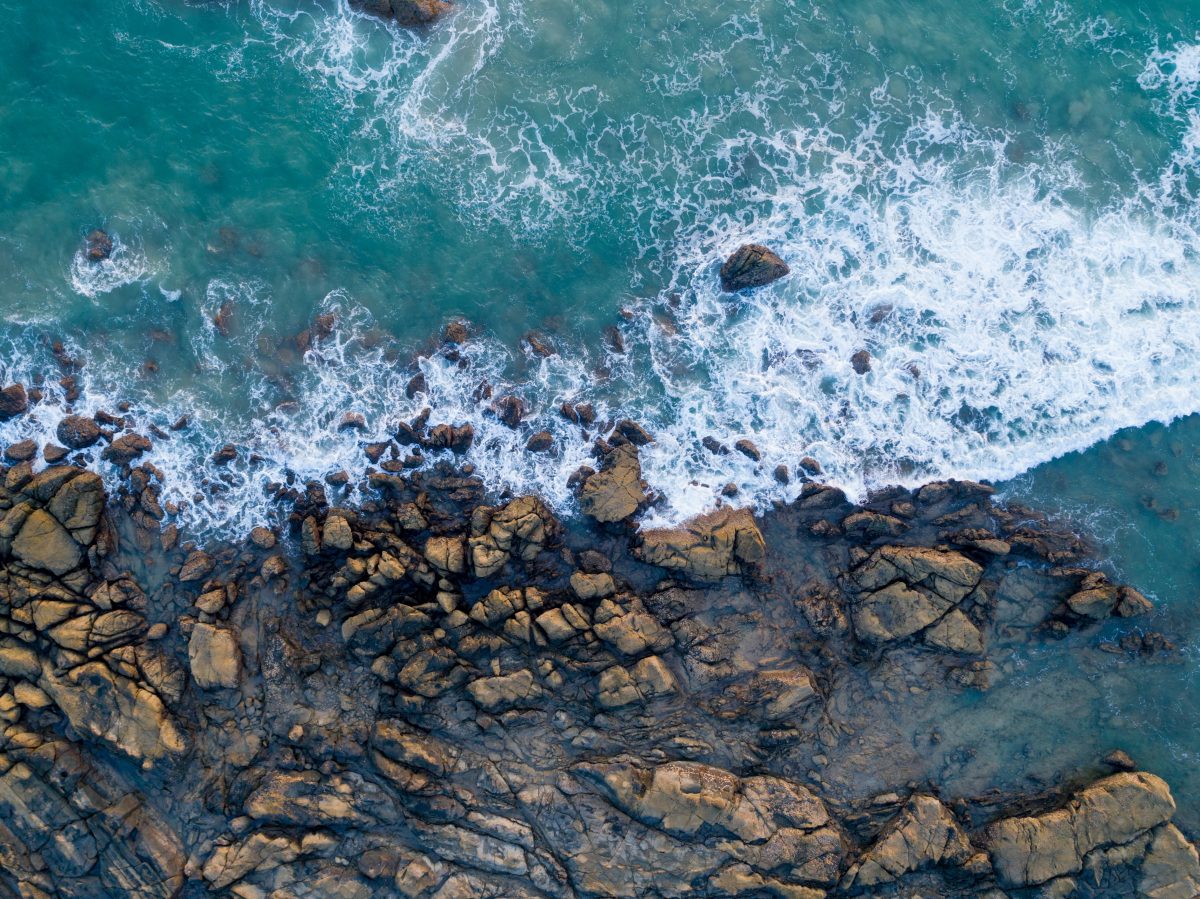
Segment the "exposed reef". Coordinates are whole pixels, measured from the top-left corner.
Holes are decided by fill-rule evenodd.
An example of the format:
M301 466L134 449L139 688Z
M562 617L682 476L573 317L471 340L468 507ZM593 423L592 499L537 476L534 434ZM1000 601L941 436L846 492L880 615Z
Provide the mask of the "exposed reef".
M69 463L34 469L37 447L9 448L0 476L0 896L458 897L835 896L1138 896L1187 899L1200 892L1196 847L1172 822L1175 805L1167 784L1119 753L1036 793L953 794L928 760L933 734L905 734L901 723L913 704L958 691L986 694L1015 648L1147 611L1147 599L1092 568L1079 537L1026 510L996 506L986 485L952 482L884 492L857 506L837 490L808 482L796 503L761 516L726 507L677 529L638 531L629 520L648 501L637 458L646 433L631 422L614 425L576 481L583 517L563 522L537 496L495 497L454 455L470 438L450 424L406 423L397 439L445 454L433 468L372 471L357 506L339 505L340 483L280 486L281 528L258 528L238 543L197 545L169 521L153 464L140 461L151 441L112 422L72 422L58 437L71 446L104 440L103 458L123 473L113 496L96 474ZM1129 657L1172 651L1166 637L1127 630Z

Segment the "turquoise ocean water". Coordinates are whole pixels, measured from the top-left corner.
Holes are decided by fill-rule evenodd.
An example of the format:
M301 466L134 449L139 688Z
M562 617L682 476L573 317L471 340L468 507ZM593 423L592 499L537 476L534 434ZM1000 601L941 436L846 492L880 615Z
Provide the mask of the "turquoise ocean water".
M186 412L194 424L153 452L186 524L215 533L239 532L269 515L262 486L290 471L304 478L363 466L359 435L336 430L343 412L364 412L376 437L429 404L436 420L473 421L479 437L470 458L496 489L537 490L570 512L566 477L587 458L588 443L555 412L568 399L646 422L658 439L644 454L647 478L663 499L650 518L673 521L710 507L726 482L759 506L795 495L771 476L776 465L813 455L847 492L949 476L999 481L1005 494L1067 515L1097 536L1117 572L1156 597L1157 626L1180 638L1183 662L1133 671L1116 658L1085 673L1058 670L1063 654L1035 653L996 689L1011 718L975 722L963 707L963 741L995 726L1007 747L1030 745L1025 768L1080 763L1121 744L1173 783L1187 822L1200 823L1197 591L1200 490L1200 389L1200 9L1175 2L865 2L848 5L776 0L569 3L564 0L461 0L454 14L425 32L404 32L354 13L342 2L132 0L58 5L0 1L0 381L48 379L47 400L30 421L0 426L0 440L51 432L62 413L51 346L57 340L82 361L83 411L129 402L140 422L165 426ZM750 239L774 246L793 267L790 278L745 297L721 296L715 272L727 252ZM452 315L468 317L476 334L460 366L430 354L430 339ZM478 398L483 383L524 396L531 418L520 432L499 425ZM322 311L337 314L336 336L303 355L294 338ZM706 454L699 439L755 440L764 461ZM83 259L82 240L96 226L115 236L117 251L99 266ZM539 458L519 452L530 430L554 430L557 450ZM237 464L205 471L208 455L226 441L243 450ZM560 351L544 360L521 346L532 328ZM856 375L849 357L868 349L872 371ZM412 398L404 387L419 369L428 387Z

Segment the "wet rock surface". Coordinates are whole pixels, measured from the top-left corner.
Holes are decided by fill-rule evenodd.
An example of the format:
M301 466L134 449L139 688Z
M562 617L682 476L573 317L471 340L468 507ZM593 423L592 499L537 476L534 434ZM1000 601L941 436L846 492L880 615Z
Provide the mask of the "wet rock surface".
M447 897L898 896L1195 896L1200 887L1196 847L1175 824L1169 786L1108 746L1095 747L1095 769L1064 772L1060 785L1028 794L965 794L930 761L929 747L899 740L896 721L941 696L970 692L985 702L990 681L1017 646L1062 647L1060 633L1129 628L1148 600L1090 568L1083 543L1045 520L995 506L985 486L951 483L889 493L856 507L838 491L808 483L797 502L763 517L725 508L674 529L636 532L628 521L649 500L636 455L652 435L623 426L580 484L581 521L564 523L536 496L492 498L483 482L451 464L371 475L355 508L336 506L320 483L291 494L276 528L257 527L244 542L198 546L179 533L158 501L157 474L130 439L118 460L125 484L112 496L89 470L9 460L0 485L0 894L30 896ZM427 446L437 431L417 422L411 439Z
M722 289L727 292L734 292L766 285L782 278L790 273L789 267L776 253L764 246L756 244L746 244L735 251L722 265L719 273Z

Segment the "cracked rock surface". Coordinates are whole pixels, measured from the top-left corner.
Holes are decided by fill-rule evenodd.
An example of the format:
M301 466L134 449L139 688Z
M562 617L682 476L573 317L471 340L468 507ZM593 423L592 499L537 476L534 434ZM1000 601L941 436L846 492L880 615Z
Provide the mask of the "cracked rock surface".
M584 519L563 523L536 496L491 498L482 482L447 464L426 472L373 474L355 505L333 503L320 483L297 493L275 532L259 527L243 542L197 546L165 519L154 471L125 441L125 486L110 496L96 474L66 465L36 471L25 461L0 471L0 895L32 897L511 897L1136 896L1189 899L1200 891L1196 845L1171 821L1176 807L1166 783L1146 771L1073 770L1042 791L971 795L932 764L930 746L904 728L905 715L940 696L975 695L981 702L1012 649L1135 616L1149 603L1091 568L1081 541L1047 521L994 506L985 486L950 483L887 493L860 508L837 491L809 483L797 503L761 518L727 508L676 529L636 533L624 523L646 500L632 444L619 444L581 485Z

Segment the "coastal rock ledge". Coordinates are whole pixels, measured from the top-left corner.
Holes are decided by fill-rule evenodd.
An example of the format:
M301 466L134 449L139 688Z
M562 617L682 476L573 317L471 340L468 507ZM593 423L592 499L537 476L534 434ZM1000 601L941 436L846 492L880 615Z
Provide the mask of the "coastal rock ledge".
M451 10L452 4L443 0L350 0L351 6L381 17L392 19L404 27L416 27L430 24Z
M563 522L536 496L494 498L446 442L431 469L374 471L362 484L317 481L281 488L276 526L256 528L245 540L201 545L179 531L160 495L160 473L138 452L113 462L121 477L111 495L97 475L71 464L34 469L34 453L11 451L0 480L0 895L39 898L226 896L255 899L683 897L1066 896L1190 899L1200 892L1200 865L1167 784L1120 752L1036 795L967 792L944 771L955 732L949 715L936 742L922 722L932 701L986 704L1017 647L1043 641L1084 669L1112 656L1092 645L1150 603L1095 571L1079 538L1031 512L994 506L986 486L953 482L885 492L858 506L834 489L808 483L797 502L763 516L725 508L675 529L637 533L627 519L648 499L633 446L652 437L631 427L581 484L586 516ZM1171 652L1168 638L1140 632L1126 656ZM110 446L142 444L117 423ZM355 487L361 502L338 504Z

